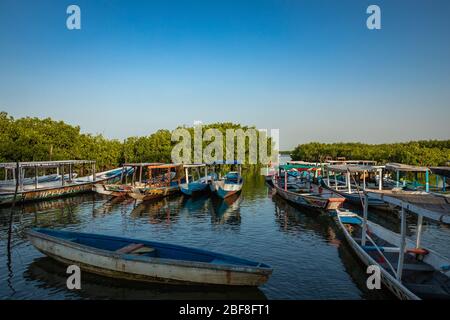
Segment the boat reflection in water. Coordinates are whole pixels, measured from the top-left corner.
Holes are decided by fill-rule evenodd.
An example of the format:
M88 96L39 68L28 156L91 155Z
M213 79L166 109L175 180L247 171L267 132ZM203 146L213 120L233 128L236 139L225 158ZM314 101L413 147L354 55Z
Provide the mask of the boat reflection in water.
M236 194L223 199L216 197L211 197L211 220L213 224L228 224L239 225L241 222L240 207L242 200L242 194Z
M265 300L266 296L258 288L244 287L232 288L234 287L227 288L212 286L205 287L152 284L146 284L129 281L112 279L105 277L88 273L83 273L82 278L81 290L69 290L66 285L67 277L66 270L66 266L47 257L42 257L34 260L24 272L23 276L25 280L38 288L50 289L55 292L60 292L63 298L99 299L126 300L150 300L154 299L163 300L169 299L174 300L240 300Z
M344 237L334 223L331 217L325 213L318 215L314 212L308 212L307 210L298 208L287 202L281 197L275 195L271 198L275 204L275 217L277 222L280 226L280 230L286 233L295 234L304 234L313 231L315 236L322 238L328 245L336 248L339 257L343 265L336 265L336 269L342 269L351 278L358 288L363 299L395 299L385 287L381 290L369 290L366 283L368 275L364 272L365 269L360 262L351 249L346 243Z
M138 203L134 206L130 213L130 217L134 219L140 219L145 218L149 220L149 223L154 224L164 223L169 224L176 222L178 219L179 213L183 198L180 196L172 196Z

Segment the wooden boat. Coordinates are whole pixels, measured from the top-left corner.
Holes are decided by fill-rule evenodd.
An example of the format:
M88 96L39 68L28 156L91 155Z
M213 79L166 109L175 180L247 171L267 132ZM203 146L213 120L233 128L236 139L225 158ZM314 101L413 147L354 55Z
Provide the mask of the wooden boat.
M314 185L311 181L302 181L302 186L298 181L296 185L288 184L288 170L289 170L298 165L293 164L289 165L283 165L279 167L279 175L273 179L273 184L277 194L284 199L290 202L310 209L323 210L334 210L340 207L344 203L345 198L329 191L324 192L320 186L318 187Z
M28 231L27 236L31 243L41 252L65 264L77 264L82 270L114 278L148 282L159 282L173 284L215 285L240 286L258 286L266 282L273 271L268 265L214 252L157 242L102 235L44 229L37 228Z
M238 169L238 171L232 171L228 172L225 176L221 177L219 176L217 180L212 180L211 185L211 191L221 198L224 199L233 195L238 194L241 192L243 185L243 179L241 174L242 166L241 161L218 161L213 164L215 166L227 165L236 166Z
M187 164L182 166L185 170L185 183L180 184L179 187L182 193L188 196L195 196L204 193L209 190L209 185L211 181L212 177L208 175L207 167L206 164ZM189 173L189 169L194 170L197 175L198 176L196 180L190 179ZM204 167L204 176L201 176L199 169Z
M381 281L397 298L407 300L430 299L450 299L450 260L429 249L420 246L421 228L417 230L417 241L414 242L406 238L406 209L402 210L401 235L395 233L379 225L367 220L368 205L364 205L364 219L349 211L336 210L336 221L351 248L366 266L378 266L381 274Z
M155 199L175 194L180 192L179 186L181 182L181 165L171 164L158 164L156 165L151 165L147 167L148 171L148 179L144 186L134 186L129 194L133 199L144 201ZM154 175L154 172L166 172L161 174Z
M30 163L19 163L19 170L23 170L29 168L63 166L71 166L77 164L84 164L88 163L93 165L93 174L89 176L74 178L72 177L69 181L63 180L46 182L42 183L37 183L33 185L23 185L20 180L16 201L18 203L51 199L69 195L82 193L92 191L93 185L97 183L104 184L117 182L121 178L122 172L122 168L114 169L98 173L95 172L95 161L73 160L71 161L34 162ZM14 200L15 187L11 186L7 187L3 186L0 189L0 205L10 205ZM11 164L13 167L17 164Z
M377 173L382 177L382 167L369 165L349 164L341 164L339 165L329 165L325 167L325 176L322 176L319 180L320 185L324 188L346 198L347 201L358 206L362 206L363 191L371 186L368 181L365 180L370 173ZM389 207L382 201L369 197L369 206L384 209ZM358 181L362 175L362 184L360 185L356 184L356 179L354 179L354 175L358 175ZM343 182L338 180L338 174L345 175L345 181ZM334 179L329 178L334 174ZM358 161L362 162L364 161L360 160Z
M133 193L133 188L140 187L145 187L148 181L143 179L143 173L145 168L149 167L162 165L162 163L127 163L123 165L126 167L131 168L130 172L126 175L124 175L124 179L121 179L121 183L125 180L124 183L118 184L98 184L94 185L94 191L100 194L116 197L127 197L132 191ZM153 180L162 180L164 177L161 176L153 178ZM128 181L128 176L132 174L132 177L130 183ZM175 174L171 171L171 178L172 180ZM137 173L139 176L137 177Z

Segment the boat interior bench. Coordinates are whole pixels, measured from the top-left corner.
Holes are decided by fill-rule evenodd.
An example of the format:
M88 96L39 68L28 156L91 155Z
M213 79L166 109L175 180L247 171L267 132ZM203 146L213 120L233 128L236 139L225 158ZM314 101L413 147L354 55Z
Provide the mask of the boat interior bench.
M139 243L131 243L115 251L116 253L123 254L135 254L144 255L142 254L148 255L155 254L156 250L154 248L146 246L145 244Z

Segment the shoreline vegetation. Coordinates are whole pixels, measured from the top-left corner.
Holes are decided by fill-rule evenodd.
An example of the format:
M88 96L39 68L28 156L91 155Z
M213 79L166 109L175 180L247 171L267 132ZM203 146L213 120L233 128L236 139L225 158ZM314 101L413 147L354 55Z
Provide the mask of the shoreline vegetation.
M394 162L412 165L427 166L446 166L450 160L450 140L422 140L418 141L414 141L398 143L372 144L356 143L324 143L314 142L298 145L290 154L293 160L299 160L315 162L325 161L327 157L334 159L342 157L348 160L373 160L380 164L384 164L390 162Z
M100 134L95 135L87 133L81 133L79 126L73 126L60 121L55 121L49 118L44 119L28 117L15 119L4 112L0 112L0 162L33 161L76 160L82 159L95 160L99 170L107 170L125 163L154 162L170 163L172 148L180 142L172 140L172 131L165 129L161 129L146 136L140 136L128 137L122 141L117 139L108 139ZM211 128L217 129L223 134L224 156L226 153L226 131L230 129L247 131L249 129L257 129L253 126L246 126L228 122L223 123L215 123L202 125L202 133ZM249 139L245 139L245 159L249 158ZM194 141L194 127L179 126L189 131L192 141ZM238 143L235 137L234 155L236 160ZM203 150L208 144L212 141L203 141ZM271 139L267 138L268 149L270 151ZM247 165L246 168L259 168L254 165ZM257 133L255 142L260 140ZM0 172L0 178L4 174ZM192 144L192 155L194 150Z
M49 118L42 119L29 117L15 119L4 112L0 112L0 162L65 160L70 159L84 159L95 160L99 169L104 170L116 167L126 162L171 162L171 149L178 143L171 140L171 130L161 129L146 136L130 137L121 141L117 139L108 139L100 134L95 135L81 132L79 126L73 126L60 121L55 121ZM313 142L299 145L292 151L279 151L283 155L291 155L293 160L316 161L324 161L327 157L335 159L342 156L348 159L359 159L374 160L379 163L396 162L414 165L434 166L445 165L450 161L450 140L425 140L400 143L380 144L348 143L323 143ZM256 128L227 122L203 125L203 131L213 127L224 133L228 129L243 129ZM248 156L249 142L246 138L246 160ZM189 130L194 136L194 127L184 127Z

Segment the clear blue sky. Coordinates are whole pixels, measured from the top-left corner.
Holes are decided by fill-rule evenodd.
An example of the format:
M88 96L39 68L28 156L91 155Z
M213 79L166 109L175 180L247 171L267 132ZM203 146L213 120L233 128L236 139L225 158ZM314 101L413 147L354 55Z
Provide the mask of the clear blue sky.
M16 117L28 116L49 117L80 125L83 132L100 133L111 138L148 134L160 128L172 129L181 124L192 124L196 119L205 122L232 121L264 128L279 128L281 148L285 149L307 141L359 141L372 143L434 138L450 139L450 1L318 1L282 0L170 1L116 1L108 0L34 1L0 0L0 109ZM366 7L377 3L382 9L382 30L371 31L366 28ZM81 7L82 30L66 30L66 7L74 3Z

